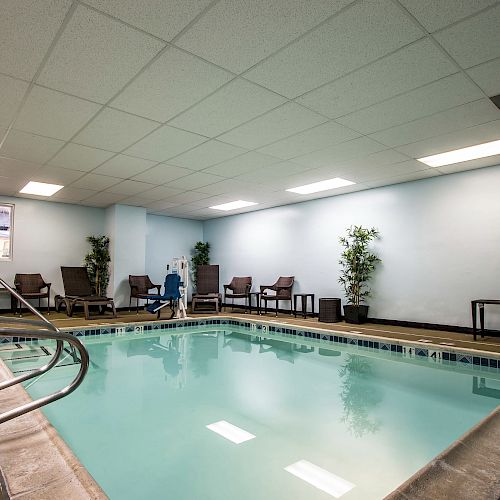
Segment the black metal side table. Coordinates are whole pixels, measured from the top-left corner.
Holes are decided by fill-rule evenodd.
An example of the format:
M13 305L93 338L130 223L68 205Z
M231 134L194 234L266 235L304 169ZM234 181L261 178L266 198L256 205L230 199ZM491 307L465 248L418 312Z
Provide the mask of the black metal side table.
M248 295L248 313L251 314L252 308L252 297L255 297L256 301L257 314L259 315L261 314L260 303L260 297L261 293L259 292L249 292Z
M484 304L496 305L500 305L500 300L496 299L477 299L471 301L472 316L473 332L473 336L474 340L477 340L477 306L479 306L480 320L481 338L484 338Z
M307 300L309 296L311 298L312 316L314 316L314 302L315 294L307 293L297 293L293 295L293 305L294 317L297 317L297 298L300 297L301 299L301 314L305 319L307 315Z

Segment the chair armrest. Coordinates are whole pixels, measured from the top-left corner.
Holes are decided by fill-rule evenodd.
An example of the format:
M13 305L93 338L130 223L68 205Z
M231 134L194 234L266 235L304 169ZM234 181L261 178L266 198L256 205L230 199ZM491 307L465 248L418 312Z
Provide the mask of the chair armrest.
M158 292L158 295L160 295L161 291L161 285L152 284L152 287L149 289L156 288Z
M260 292L262 293L267 289L271 290L275 290L274 286L272 285L261 285L260 288Z
M250 293L252 286L251 284L247 284L245 288L245 293L248 293L246 294Z
M228 285L223 285L224 290L224 294L227 290L228 289L232 290L233 289L230 284L226 284Z
M47 289L47 293L49 293L50 295L51 283L44 283L44 284Z

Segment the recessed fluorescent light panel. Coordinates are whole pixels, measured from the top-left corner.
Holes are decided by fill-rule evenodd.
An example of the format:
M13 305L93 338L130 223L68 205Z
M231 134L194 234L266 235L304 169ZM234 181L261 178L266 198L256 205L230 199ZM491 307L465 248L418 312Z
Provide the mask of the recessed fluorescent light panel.
M228 422L223 420L206 426L207 428L229 440L237 444L247 441L256 437L256 436L238 427L233 425Z
M417 159L419 161L432 167L436 167L468 161L496 155L500 154L500 140L490 142L464 148Z
M37 195L44 196L51 196L57 192L65 186L59 185L39 182L29 181L20 191L20 193Z
M240 200L236 200L238 201L235 201L219 205L209 207L209 208L218 210L227 211L250 206L256 205L258 203Z
M301 186L293 188L287 189L286 191L302 194L309 194L322 191L351 185L355 184L354 182L337 177L337 178L330 179Z
M323 491L336 498L339 498L346 493L355 487L355 485L344 479L320 467L305 460L301 460L284 468L285 470L315 487Z

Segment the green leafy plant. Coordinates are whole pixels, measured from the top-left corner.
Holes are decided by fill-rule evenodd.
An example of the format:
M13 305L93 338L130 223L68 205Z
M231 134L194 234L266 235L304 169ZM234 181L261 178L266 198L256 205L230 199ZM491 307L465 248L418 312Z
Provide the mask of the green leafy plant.
M197 266L201 265L205 265L209 264L209 260L210 244L207 242L198 241L195 245L193 250L192 265L193 269L192 272L193 282L196 286L197 276L196 277L197 270Z
M339 261L342 267L339 283L344 287L346 297L349 304L358 306L372 293L367 283L371 278L376 266L381 260L374 254L369 251L368 247L370 242L379 237L378 231L374 228L368 229L361 226L352 226L347 229L347 236L338 238L344 248Z
M106 296L106 292L109 282L109 264L111 260L109 250L110 237L104 236L98 236L90 235L85 240L91 244L91 251L84 257L84 263L87 269L90 281L95 293L100 296Z

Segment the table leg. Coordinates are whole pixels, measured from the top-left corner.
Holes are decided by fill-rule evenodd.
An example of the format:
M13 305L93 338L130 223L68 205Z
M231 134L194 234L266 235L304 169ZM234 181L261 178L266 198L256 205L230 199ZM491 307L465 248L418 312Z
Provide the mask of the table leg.
M297 297L298 296L294 295L293 300L293 306L294 316L296 319L297 315L297 309L296 305L297 301Z
M477 312L476 303L475 301L471 301L472 320L473 334L473 338L475 342L477 339Z
M480 322L481 334L481 338L484 338L484 304L479 304Z
M314 309L315 305L315 299L314 301L315 297L313 293L311 296L312 308L312 316L314 319L315 311Z
M303 296L301 297L302 307L303 317L306 318L307 304L307 296Z

